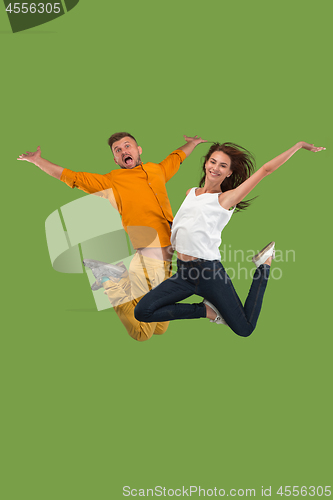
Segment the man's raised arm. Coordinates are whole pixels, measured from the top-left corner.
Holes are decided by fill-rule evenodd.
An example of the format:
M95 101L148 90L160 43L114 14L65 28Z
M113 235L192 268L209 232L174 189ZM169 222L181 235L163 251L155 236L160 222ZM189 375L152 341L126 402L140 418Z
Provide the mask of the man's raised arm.
M64 169L61 166L54 164L47 160L41 157L41 152L39 145L36 152L27 152L21 155L16 159L20 160L24 160L32 163L39 167L43 171L55 178L59 180Z
M182 150L185 153L187 158L190 154L191 154L195 147L199 144L207 141L198 136L190 137L189 137L185 135L184 136L186 143L186 144L176 149Z
M165 178L165 182L167 182L175 175L184 159L189 156L197 145L207 141L196 136L192 137L184 136L186 144L178 148L169 155L166 159L159 163L159 164L163 170ZM182 153L178 152L182 150Z

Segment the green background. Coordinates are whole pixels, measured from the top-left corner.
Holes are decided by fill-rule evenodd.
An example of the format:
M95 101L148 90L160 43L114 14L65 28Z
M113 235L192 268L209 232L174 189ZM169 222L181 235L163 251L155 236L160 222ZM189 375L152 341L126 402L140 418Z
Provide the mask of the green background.
M0 20L2 109L2 298L1 371L2 393L2 499L35 499L121 499L123 486L134 488L178 488L194 485L204 488L256 488L258 497L262 487L332 485L332 351L330 246L331 238L331 116L332 112L331 47L331 2L212 1L208 2L94 2L82 0L72 11L48 24L13 35L3 7ZM280 251L295 250L296 261L276 263L284 273L280 280L270 280L258 326L250 339L238 338L230 329L201 320L173 322L165 335L140 344L130 338L111 309L97 313L86 274L59 274L51 268L45 238L44 222L51 212L85 194L56 181L27 162L16 162L17 156L40 145L45 158L70 169L106 173L114 166L106 140L113 132L125 130L135 135L143 149L142 161L159 161L183 142L183 134L239 143L254 153L259 166L302 139L328 149L318 155L302 150L254 190L258 197L248 211L235 215L223 234L223 242L232 249L257 250L274 239ZM188 188L198 184L201 157L207 148L201 144L167 186L174 214L179 207ZM233 283L244 301L251 281L242 276ZM226 267L237 266L237 262L225 262Z

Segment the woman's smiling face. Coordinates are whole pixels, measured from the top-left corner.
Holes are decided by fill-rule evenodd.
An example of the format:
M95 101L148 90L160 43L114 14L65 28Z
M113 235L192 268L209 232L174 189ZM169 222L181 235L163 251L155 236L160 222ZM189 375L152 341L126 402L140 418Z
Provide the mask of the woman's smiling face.
M225 178L230 176L232 172L230 167L231 163L231 159L228 155L221 151L214 151L208 160L205 164L206 178L207 180L216 181L221 184Z

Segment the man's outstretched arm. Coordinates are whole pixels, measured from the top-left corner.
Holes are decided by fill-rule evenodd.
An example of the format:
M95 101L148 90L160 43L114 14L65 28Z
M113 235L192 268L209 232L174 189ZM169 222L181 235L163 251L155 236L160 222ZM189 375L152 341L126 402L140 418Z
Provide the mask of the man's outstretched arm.
M207 141L196 136L192 137L184 136L186 144L178 148L172 153L164 160L159 164L163 170L165 178L165 182L168 182L178 170L181 164L185 158L189 156L197 145L203 142L207 142ZM182 151L182 153L179 152Z
M41 153L40 146L38 146L37 151L33 152L27 152L21 155L16 159L20 160L24 160L32 163L39 167L43 171L55 178L59 180L64 169L61 166L54 164L47 160L41 157Z
M197 145L201 143L207 142L207 141L198 136L190 137L189 137L185 135L184 136L186 143L186 144L176 149L182 150L186 155L187 158L192 152Z

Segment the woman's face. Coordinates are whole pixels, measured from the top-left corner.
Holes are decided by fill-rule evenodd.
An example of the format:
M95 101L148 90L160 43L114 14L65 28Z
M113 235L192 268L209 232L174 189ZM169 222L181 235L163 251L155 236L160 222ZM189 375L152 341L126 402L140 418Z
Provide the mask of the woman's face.
M231 168L230 170L231 161L230 157L222 151L216 151L210 156L209 160L205 162L206 179L213 181L219 184L221 184L225 178L230 176L232 172Z

